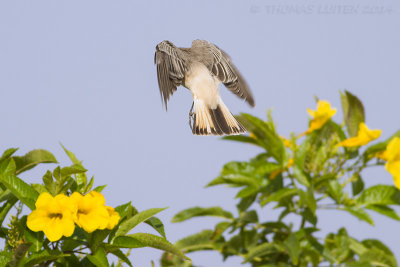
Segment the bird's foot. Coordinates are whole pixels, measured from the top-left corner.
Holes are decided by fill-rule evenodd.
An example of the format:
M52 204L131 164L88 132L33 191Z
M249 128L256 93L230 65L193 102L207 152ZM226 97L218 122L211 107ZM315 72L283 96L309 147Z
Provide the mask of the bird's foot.
M195 115L193 111L194 103L193 101L189 114L189 125L192 131L193 130L192 117L194 121L194 115Z

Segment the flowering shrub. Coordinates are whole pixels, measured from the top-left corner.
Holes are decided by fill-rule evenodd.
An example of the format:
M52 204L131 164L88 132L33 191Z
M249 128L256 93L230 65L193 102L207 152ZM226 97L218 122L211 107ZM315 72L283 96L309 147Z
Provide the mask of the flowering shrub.
M105 205L105 199L101 192L105 186L99 186L93 189L94 180L93 176L88 182L86 170L74 154L64 148L73 165L65 167L58 166L52 171L48 171L43 175L42 184L28 184L18 177L22 173L40 164L47 163L57 163L56 159L50 152L43 150L34 150L23 156L13 156L17 149L12 148L5 151L0 158L0 201L2 205L0 209L0 222L2 226L0 237L6 239L4 250L0 252L0 266L122 266L122 263L132 266L128 256L132 248L150 247L167 251L183 259L187 259L182 252L172 245L165 237L164 227L162 223L155 215L165 209L161 208L150 209L140 212L129 202L114 208ZM142 233L128 233L140 223L145 223L151 226L158 234ZM108 254L116 256L119 260L117 265L109 263ZM23 206L31 210L28 215L22 215ZM8 227L3 225L9 213L11 216ZM11 211L14 206L17 211L15 215L11 215Z
M307 110L311 118L308 129L301 134L292 134L289 140L280 136L270 115L266 122L249 114L242 114L236 118L251 132L249 136L228 136L223 139L254 145L262 149L262 153L247 161L226 163L219 176L210 182L207 186L223 185L240 189L236 195L238 201L236 214L218 207L196 207L185 209L174 216L172 222L182 222L199 216L215 216L221 218L221 222L210 228L184 238L174 244L185 253L203 250L214 250L219 252L224 259L234 256L243 257L243 263L248 263L252 266L268 267L277 266L345 266L360 267L381 266L394 267L398 265L392 251L377 239L358 240L350 235L344 226L335 233L330 233L324 237L319 234L318 210L337 210L347 213L368 224L375 225L369 212L373 211L399 222L400 218L392 206L400 204L400 130L389 138L371 145L381 134L381 130L370 130L365 123L364 107L357 97L346 91L341 96L343 115L343 124L338 124L333 120L336 110L326 101L318 101L316 110ZM395 186L378 184L365 188L363 174L364 169L383 166L393 177ZM162 266L192 266L190 263L165 252L161 260ZM277 209L280 213L275 220L260 221L259 211L266 213L269 208ZM338 228L342 225L338 217Z

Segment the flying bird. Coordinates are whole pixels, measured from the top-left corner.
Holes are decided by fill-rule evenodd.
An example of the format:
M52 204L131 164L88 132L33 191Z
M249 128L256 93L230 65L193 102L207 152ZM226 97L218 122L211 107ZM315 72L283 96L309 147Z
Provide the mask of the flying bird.
M221 99L218 88L220 83L223 83L228 89L239 97L247 101L250 106L254 107L254 99L250 90L246 82L227 54L217 46L205 40L193 40L191 48L179 48L169 41L163 41L156 46L155 59L159 87L162 99L167 110L167 102L172 94L176 91L178 86L182 85L191 91L193 99L192 107L189 113L189 124L194 135L232 135L244 133L246 130L234 117Z

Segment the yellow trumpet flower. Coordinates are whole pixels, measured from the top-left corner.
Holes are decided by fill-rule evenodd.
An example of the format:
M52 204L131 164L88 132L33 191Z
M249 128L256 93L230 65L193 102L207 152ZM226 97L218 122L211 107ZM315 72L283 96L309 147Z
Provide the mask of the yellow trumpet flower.
M300 135L303 135L308 134L315 130L322 128L322 127L330 118L336 114L336 110L335 108L331 108L331 106L329 102L324 100L321 100L317 102L317 109L315 110L307 109L307 110L309 114L313 118L310 123L309 129L305 132Z
M394 182L396 187L400 189L400 138L396 137L391 140L387 146L385 153L385 156L387 160L387 162L385 165L386 170L393 175Z
M27 218L27 224L28 228L35 232L39 231L43 231L49 240L52 242L59 240L63 236L69 237L73 234L75 227L74 222L76 218L77 207L75 203L68 197L66 195L60 194L54 197L49 194L48 192L40 194L35 204L36 209L29 214Z
M382 131L377 129L371 130L364 124L366 123L361 122L359 126L359 128L357 136L347 139L339 143L338 146L349 147L356 147L365 145L374 140L380 137Z

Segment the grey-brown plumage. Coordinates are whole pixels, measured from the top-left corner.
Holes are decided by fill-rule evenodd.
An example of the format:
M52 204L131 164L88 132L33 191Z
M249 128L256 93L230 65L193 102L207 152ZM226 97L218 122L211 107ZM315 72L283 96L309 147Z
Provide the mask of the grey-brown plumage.
M223 102L219 94L218 87L221 82L231 91L241 98L245 100L252 106L254 106L254 100L250 90L246 82L232 62L229 56L222 50L213 44L202 40L194 40L191 48L179 48L168 41L163 41L156 46L155 59L157 66L157 73L160 92L167 110L167 102L172 94L176 91L178 86L182 85L191 91L194 101L193 107L194 109L192 132L199 135L208 135L239 134L245 132L245 128L234 118Z

